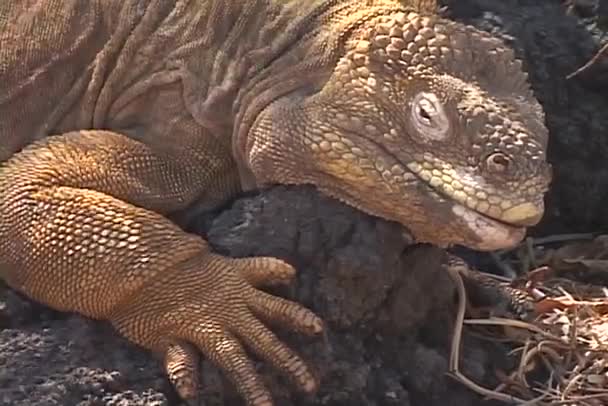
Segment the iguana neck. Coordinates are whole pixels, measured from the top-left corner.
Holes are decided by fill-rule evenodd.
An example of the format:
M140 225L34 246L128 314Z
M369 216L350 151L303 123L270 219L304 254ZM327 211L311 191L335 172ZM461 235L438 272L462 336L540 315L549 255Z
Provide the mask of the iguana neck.
M260 112L276 99L291 93L297 93L305 96L317 92L331 74L339 58L344 52L344 46L351 32L368 20L379 15L403 10L403 4L396 0L315 0L303 2L299 0L248 1L233 2L233 16L223 16L225 23L215 25L232 27L222 33L221 42L214 41L216 52L213 58L213 66L206 66L206 72L211 72L205 99L197 110L196 119L205 126L223 128L223 133L232 135L232 149L238 162L244 162L242 155L249 129Z
M206 127L223 127L232 126L236 119L243 114L243 106L251 104L252 99L266 99L269 92L275 94L289 92L302 86L311 84L311 77L318 78L328 74L340 53L345 35L368 15L402 7L397 0L244 0L227 2L218 0L204 1L203 11L197 13L202 37L200 51L190 55L189 68L197 78L195 93L199 98L199 104L193 113L199 122Z

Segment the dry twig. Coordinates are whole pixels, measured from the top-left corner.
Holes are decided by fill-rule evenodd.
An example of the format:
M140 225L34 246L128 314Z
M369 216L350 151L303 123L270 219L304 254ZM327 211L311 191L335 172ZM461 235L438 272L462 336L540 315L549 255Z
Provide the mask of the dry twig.
M549 264L542 269L535 269L519 278L528 289L542 292L534 298L535 319L530 321L496 317L465 319L467 301L465 289L459 269L449 269L450 275L456 284L459 302L449 364L451 376L472 390L488 398L519 405L553 405L608 406L608 296L572 279L559 278ZM467 378L459 370L460 348L464 326L477 326L476 333L486 333L484 338L502 342L509 342L516 347L508 355L519 357L519 363L514 371L502 372L499 376L502 381L494 390L485 388ZM608 258L606 236L597 237L588 243L579 241L586 239L590 235L565 235L533 240L529 239L519 250L525 257L518 264L523 267L528 265L538 266L542 261L535 251L541 241L552 243L556 241L576 241L560 250L560 260L573 266L572 277L584 274L590 261L596 260L594 271L608 270L600 261ZM513 262L504 257L496 256L496 260L504 265L502 269L514 269Z

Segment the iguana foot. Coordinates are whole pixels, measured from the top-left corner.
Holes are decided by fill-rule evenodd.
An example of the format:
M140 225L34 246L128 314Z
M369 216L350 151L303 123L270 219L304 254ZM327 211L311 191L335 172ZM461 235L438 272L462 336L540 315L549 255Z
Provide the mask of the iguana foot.
M474 302L483 302L493 310L493 313L497 313L501 315L510 314L522 319L526 319L534 312L534 298L524 290L513 287L507 282L502 282L485 273L474 268L455 255L449 254L448 256L447 267L456 270L462 277L468 289L469 296L475 298Z
M283 261L269 257L233 259L205 252L201 256L190 259L143 289L123 311L112 318L114 325L130 339L163 355L166 372L180 397L191 404L196 404L198 397L199 375L199 351L221 369L234 384L248 405L261 406L273 405L271 395L261 381L245 349L246 348L281 371L303 392L313 393L318 383L303 360L276 337L260 320L278 324L290 330L311 335L319 334L323 329L322 321L309 310L294 302L274 296L256 289L256 286L289 282L295 274L294 269Z
M57 310L77 312L86 316L110 321L129 340L155 352L164 359L166 373L184 400L196 399L199 375L197 356L199 351L218 366L234 383L249 405L271 405L271 398L245 351L245 347L283 372L305 392L315 391L317 383L302 359L281 342L260 320L276 323L292 330L313 335L322 331L322 320L299 304L259 291L258 286L290 282L296 271L284 261L269 257L234 259L215 254L202 238L185 232L163 215L182 210L201 195L222 196L220 185L232 184L232 176L223 165L232 167L229 159L220 160L214 152L213 138L200 137L185 148L169 143L144 144L118 133L106 131L82 131L50 137L23 150L0 168L0 265L1 276L9 286ZM194 182L191 174L201 173Z

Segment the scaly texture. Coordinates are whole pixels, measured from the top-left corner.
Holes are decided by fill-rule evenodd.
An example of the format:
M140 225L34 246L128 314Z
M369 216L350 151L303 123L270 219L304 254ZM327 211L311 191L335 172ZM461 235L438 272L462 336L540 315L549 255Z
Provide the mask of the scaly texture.
M307 366L257 319L276 322L302 333L319 334L323 323L306 308L256 289L262 285L289 282L295 274L291 266L275 258L228 259L213 253L201 238L189 235L166 218L195 205L211 209L243 190L273 183L314 184L322 191L374 215L397 221L409 228L418 239L444 246L457 243L485 250L515 245L543 213L542 197L549 179L542 111L530 92L520 64L502 43L488 35L437 16L435 2L386 0L246 1L89 0L21 0L0 5L0 81L4 87L0 101L0 217L0 276L12 287L52 307L108 320L129 339L164 356L166 371L182 397L194 402L198 377L194 346L228 373L249 405L271 405L271 399L246 355L242 344L287 374L303 391L313 392L317 384Z

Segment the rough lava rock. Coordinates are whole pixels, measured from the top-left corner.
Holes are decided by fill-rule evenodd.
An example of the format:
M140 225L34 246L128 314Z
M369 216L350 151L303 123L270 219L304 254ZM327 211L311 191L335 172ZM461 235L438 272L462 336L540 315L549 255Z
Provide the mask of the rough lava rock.
M258 364L279 405L401 405L405 406L462 405L491 405L446 376L455 299L453 284L439 265L444 252L428 245L415 245L401 227L360 213L344 205L316 194L312 188L278 187L239 199L215 217L201 218L195 228L204 232L218 251L235 256L274 255L292 262L299 270L296 286L274 292L302 302L326 319L329 330L324 338L310 339L278 333L310 362L323 383L318 395L308 400L292 392L290 386L264 363ZM565 77L588 61L608 38L600 1L572 2L569 16L561 2L469 0L447 1L451 17L503 36L525 60L533 86L546 111L551 135L549 156L555 167L555 181L548 199L547 217L533 233L606 230L608 223L608 209L602 203L608 192L607 141L608 115L608 69L603 62L570 81ZM178 399L164 377L159 363L148 353L120 338L107 324L49 310L0 286L0 405L178 405ZM466 335L461 368L473 380L490 386L495 383L494 370L510 367L501 348ZM204 362L203 373L205 405L241 405L233 389L212 366Z
M492 33L506 41L523 61L536 96L546 112L546 123L550 131L549 159L554 169L554 181L547 199L547 212L542 223L532 233L537 234L575 232L604 232L608 230L608 168L606 162L608 152L608 55L583 73L571 79L566 77L587 63L608 40L608 2L601 0L540 1L536 0L442 0L448 9L448 16Z

